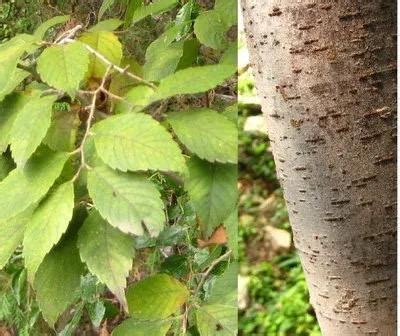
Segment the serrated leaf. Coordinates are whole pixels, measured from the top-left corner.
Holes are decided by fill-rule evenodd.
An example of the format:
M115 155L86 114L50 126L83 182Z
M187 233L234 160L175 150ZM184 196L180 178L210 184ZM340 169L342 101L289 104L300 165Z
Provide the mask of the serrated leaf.
M14 169L5 179L0 182L0 223L17 215L25 210L31 205L37 203L45 195L61 172L65 163L69 157L67 153L55 153L48 150L43 150L35 154L27 163L24 169Z
M99 31L97 32L87 32L83 34L79 37L79 41L91 47L105 57L109 61L116 65L120 64L122 57L122 46L117 36L111 32ZM104 75L108 66L100 59L95 55L90 55L90 63L88 73L88 77L102 78Z
M101 19L105 12L113 6L115 2L115 0L103 0L102 4L99 10L98 17L100 19Z
M236 67L228 65L215 64L217 65L209 65L197 67L192 67L181 70L161 80L158 88L156 92L157 99L165 99L174 95L187 94L193 94L207 91L221 84L236 72Z
M68 152L74 150L77 134L77 129L80 123L79 117L75 112L69 111L56 110L53 112L53 116L50 127L47 132L45 139L43 141L45 144L55 151L61 151Z
M38 59L37 70L43 81L53 87L68 93L73 98L78 89L81 82L84 78L89 66L89 52L83 44L75 41L74 43L52 46L45 49Z
M70 15L65 15L63 16L56 16L44 22L35 30L34 35L35 36L40 40L44 38L46 31L55 26L66 22L70 19Z
M221 276L217 276L211 290L211 293L207 301L208 304L221 304L230 305L235 308L237 304L237 284L238 266L238 262L234 262L229 265L225 271Z
M79 232L78 245L82 260L86 263L91 273L97 276L99 280L105 284L116 296L123 304L126 308L126 303L124 290L126 286L126 279L132 266L132 261L134 254L134 242L132 237L123 233L106 222L97 211L92 210Z
M0 233L1 231L0 240L0 270L4 267L15 250L21 242L22 242L27 221L28 221L33 210L29 209L11 218L0 222Z
M25 266L28 270L28 276L31 282L40 264L55 244L57 244L61 237L66 231L73 214L74 202L74 190L72 182L66 182L60 186L44 200L34 212L27 225L23 241L23 253L25 260Z
M100 213L110 224L124 232L142 236L144 232L142 224L143 222L151 236L155 236L164 228L165 216L163 210L164 205L160 197L160 193L150 180L144 175L129 173L122 173L111 169L105 166L97 167L89 171L87 181L89 193L93 201L94 205Z
M232 211L235 205L237 198L237 166L229 164L211 163L194 157L189 160L188 164L189 176L187 180L187 189L199 217L203 231L209 236L217 226L221 224Z
M60 315L64 312L66 308L76 300L77 296L77 291L80 286L80 279L83 274L84 267L80 259L75 240L66 240L52 250L45 258L37 271L33 286L36 292L36 297L43 316L50 326L54 325Z
M3 153L7 148L10 142L10 137L14 121L18 114L18 113L29 99L29 97L25 95L17 93L13 93L5 98L0 104L0 153Z
M12 75L12 77L8 83L3 89L0 93L0 101L2 100L13 91L17 88L18 84L19 86L23 80L27 78L30 74L30 73L24 70L17 68L15 68L14 72Z
M189 296L189 292L185 285L184 285L174 278L165 274L156 274L138 282L129 287L126 294L130 315L135 318L145 320L151 320L164 319L173 314L186 302Z
M124 96L124 100L118 102L115 106L115 114L123 113L134 112L139 112L153 101L154 91L151 87L144 85L138 85L128 91Z
M152 169L156 170L181 172L185 170L185 163L179 147L173 140L171 135L155 120L151 116L139 113L135 114L131 114L118 115L111 117L96 124L93 130L96 150L100 158L107 164L114 169L125 171L129 170L134 171L141 170L143 171Z
M154 15L159 14L166 11L170 9L177 4L178 0L155 0L154 2L149 5L138 8L134 13L131 20L130 20L132 25L150 15Z
M172 323L171 321L140 321L133 318L129 318L116 327L112 332L112 336L165 336L171 327Z
M228 162L233 163L237 163L237 129L235 125L225 117L216 111L209 109L199 109L187 111L175 112L168 115L168 120L179 139L191 152L201 158L212 162L216 161L224 163Z
M198 330L201 336L233 336L237 335L237 311L236 307L226 305L222 304L214 304L206 305L202 306L196 310L196 318Z
M28 104L25 104L16 117L13 123L10 138L12 156L18 167L23 167L32 154L34 153L44 138L51 123L52 107L53 104L57 98L57 96L51 95L50 96L40 97L35 97L30 100Z
M99 22L95 25L91 27L88 31L93 32L108 31L110 32L115 30L123 24L123 21L118 19L109 19L107 20L101 21Z

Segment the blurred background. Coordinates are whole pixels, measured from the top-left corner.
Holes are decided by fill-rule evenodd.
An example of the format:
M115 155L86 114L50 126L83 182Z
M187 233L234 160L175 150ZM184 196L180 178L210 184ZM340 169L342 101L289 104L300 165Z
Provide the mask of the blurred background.
M264 120L252 77L243 29L243 23L239 21L239 127L240 131L239 142L239 252L241 265L239 279L239 335L288 336L321 336L313 310L309 302L309 296L300 262L292 242L292 236L282 191L276 176L275 167Z

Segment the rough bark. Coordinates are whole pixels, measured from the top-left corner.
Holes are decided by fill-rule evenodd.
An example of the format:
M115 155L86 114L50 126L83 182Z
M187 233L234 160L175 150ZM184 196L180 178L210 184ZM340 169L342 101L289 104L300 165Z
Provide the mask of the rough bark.
M279 177L284 190L296 247L300 255L310 290L311 302L316 312L324 336L378 335L389 336L396 334L396 37L396 1L389 0L242 0L247 39L258 90L266 117Z

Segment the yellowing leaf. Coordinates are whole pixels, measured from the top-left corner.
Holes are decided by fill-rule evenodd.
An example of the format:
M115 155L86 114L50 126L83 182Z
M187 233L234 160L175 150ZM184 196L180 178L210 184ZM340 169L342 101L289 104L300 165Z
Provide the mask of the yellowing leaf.
M74 97L79 85L84 78L89 66L89 52L83 44L78 42L73 43L53 46L46 48L38 59L37 70L44 82L57 89L67 92L70 96Z
M185 285L174 278L166 274L156 274L138 282L129 287L126 294L130 315L135 318L145 320L151 320L164 319L176 312L187 300L189 296L189 292Z
M97 31L93 32L87 32L83 34L79 37L79 41L91 47L106 58L109 61L116 65L120 64L122 57L122 46L118 39L116 35L111 32L101 31ZM90 57L90 62L88 74L89 77L102 78L108 66L100 59L95 55L92 54Z

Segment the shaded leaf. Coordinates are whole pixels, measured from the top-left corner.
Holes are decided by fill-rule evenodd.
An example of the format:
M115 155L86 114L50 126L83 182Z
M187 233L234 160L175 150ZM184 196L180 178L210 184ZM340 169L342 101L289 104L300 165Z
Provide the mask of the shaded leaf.
M114 31L115 30L123 24L123 21L113 18L114 19L110 19L98 22L97 24L91 27L88 31L91 32L110 31Z
M60 186L44 200L34 212L28 223L24 237L23 244L23 253L25 260L25 266L28 270L28 277L32 280L39 266L47 254L60 239L67 229L73 213L74 203L74 190L72 182L66 182Z
M154 2L146 6L143 6L137 9L132 16L131 20L130 20L132 25L133 24L141 20L150 15L154 15L159 14L166 11L170 9L177 4L178 0L155 0Z
M144 233L142 224L143 222L151 236L156 235L162 230L165 221L165 217L163 209L164 205L160 197L160 193L150 180L146 176L130 173L122 173L111 169L105 166L97 167L89 171L87 180L89 193L93 201L94 205L100 213L110 224L124 232L139 235Z
M61 173L63 167L69 156L67 153L55 153L48 150L41 150L32 157L27 163L24 169L14 169L5 179L0 182L0 223L11 218L27 209L31 205L37 203L47 192Z
M231 212L237 200L237 188L236 184L237 178L237 167L234 165L214 163L210 163L193 157L188 162L189 175L186 186L197 213L200 219L203 230L208 236L221 224Z
M51 28L55 26L66 22L70 19L70 15L65 15L63 16L56 16L44 22L35 30L34 35L40 40L44 38L46 32Z
M64 312L66 308L76 300L77 296L77 292L79 288L81 275L83 275L84 267L80 259L75 240L66 240L52 250L45 258L37 271L33 286L36 292L36 296L40 309L45 320L52 326L54 325L60 315Z
M107 286L126 307L126 302L124 292L126 285L126 279L132 266L132 261L134 254L134 249L133 238L123 233L117 229L111 226L101 217L97 211L92 210L79 232L78 245L82 260L86 263L91 273L97 276L99 280Z
M168 115L168 120L179 139L188 149L199 157L212 162L216 161L224 163L226 162L233 163L237 163L237 135L237 126L216 111L209 109L197 109L188 111L175 112Z

